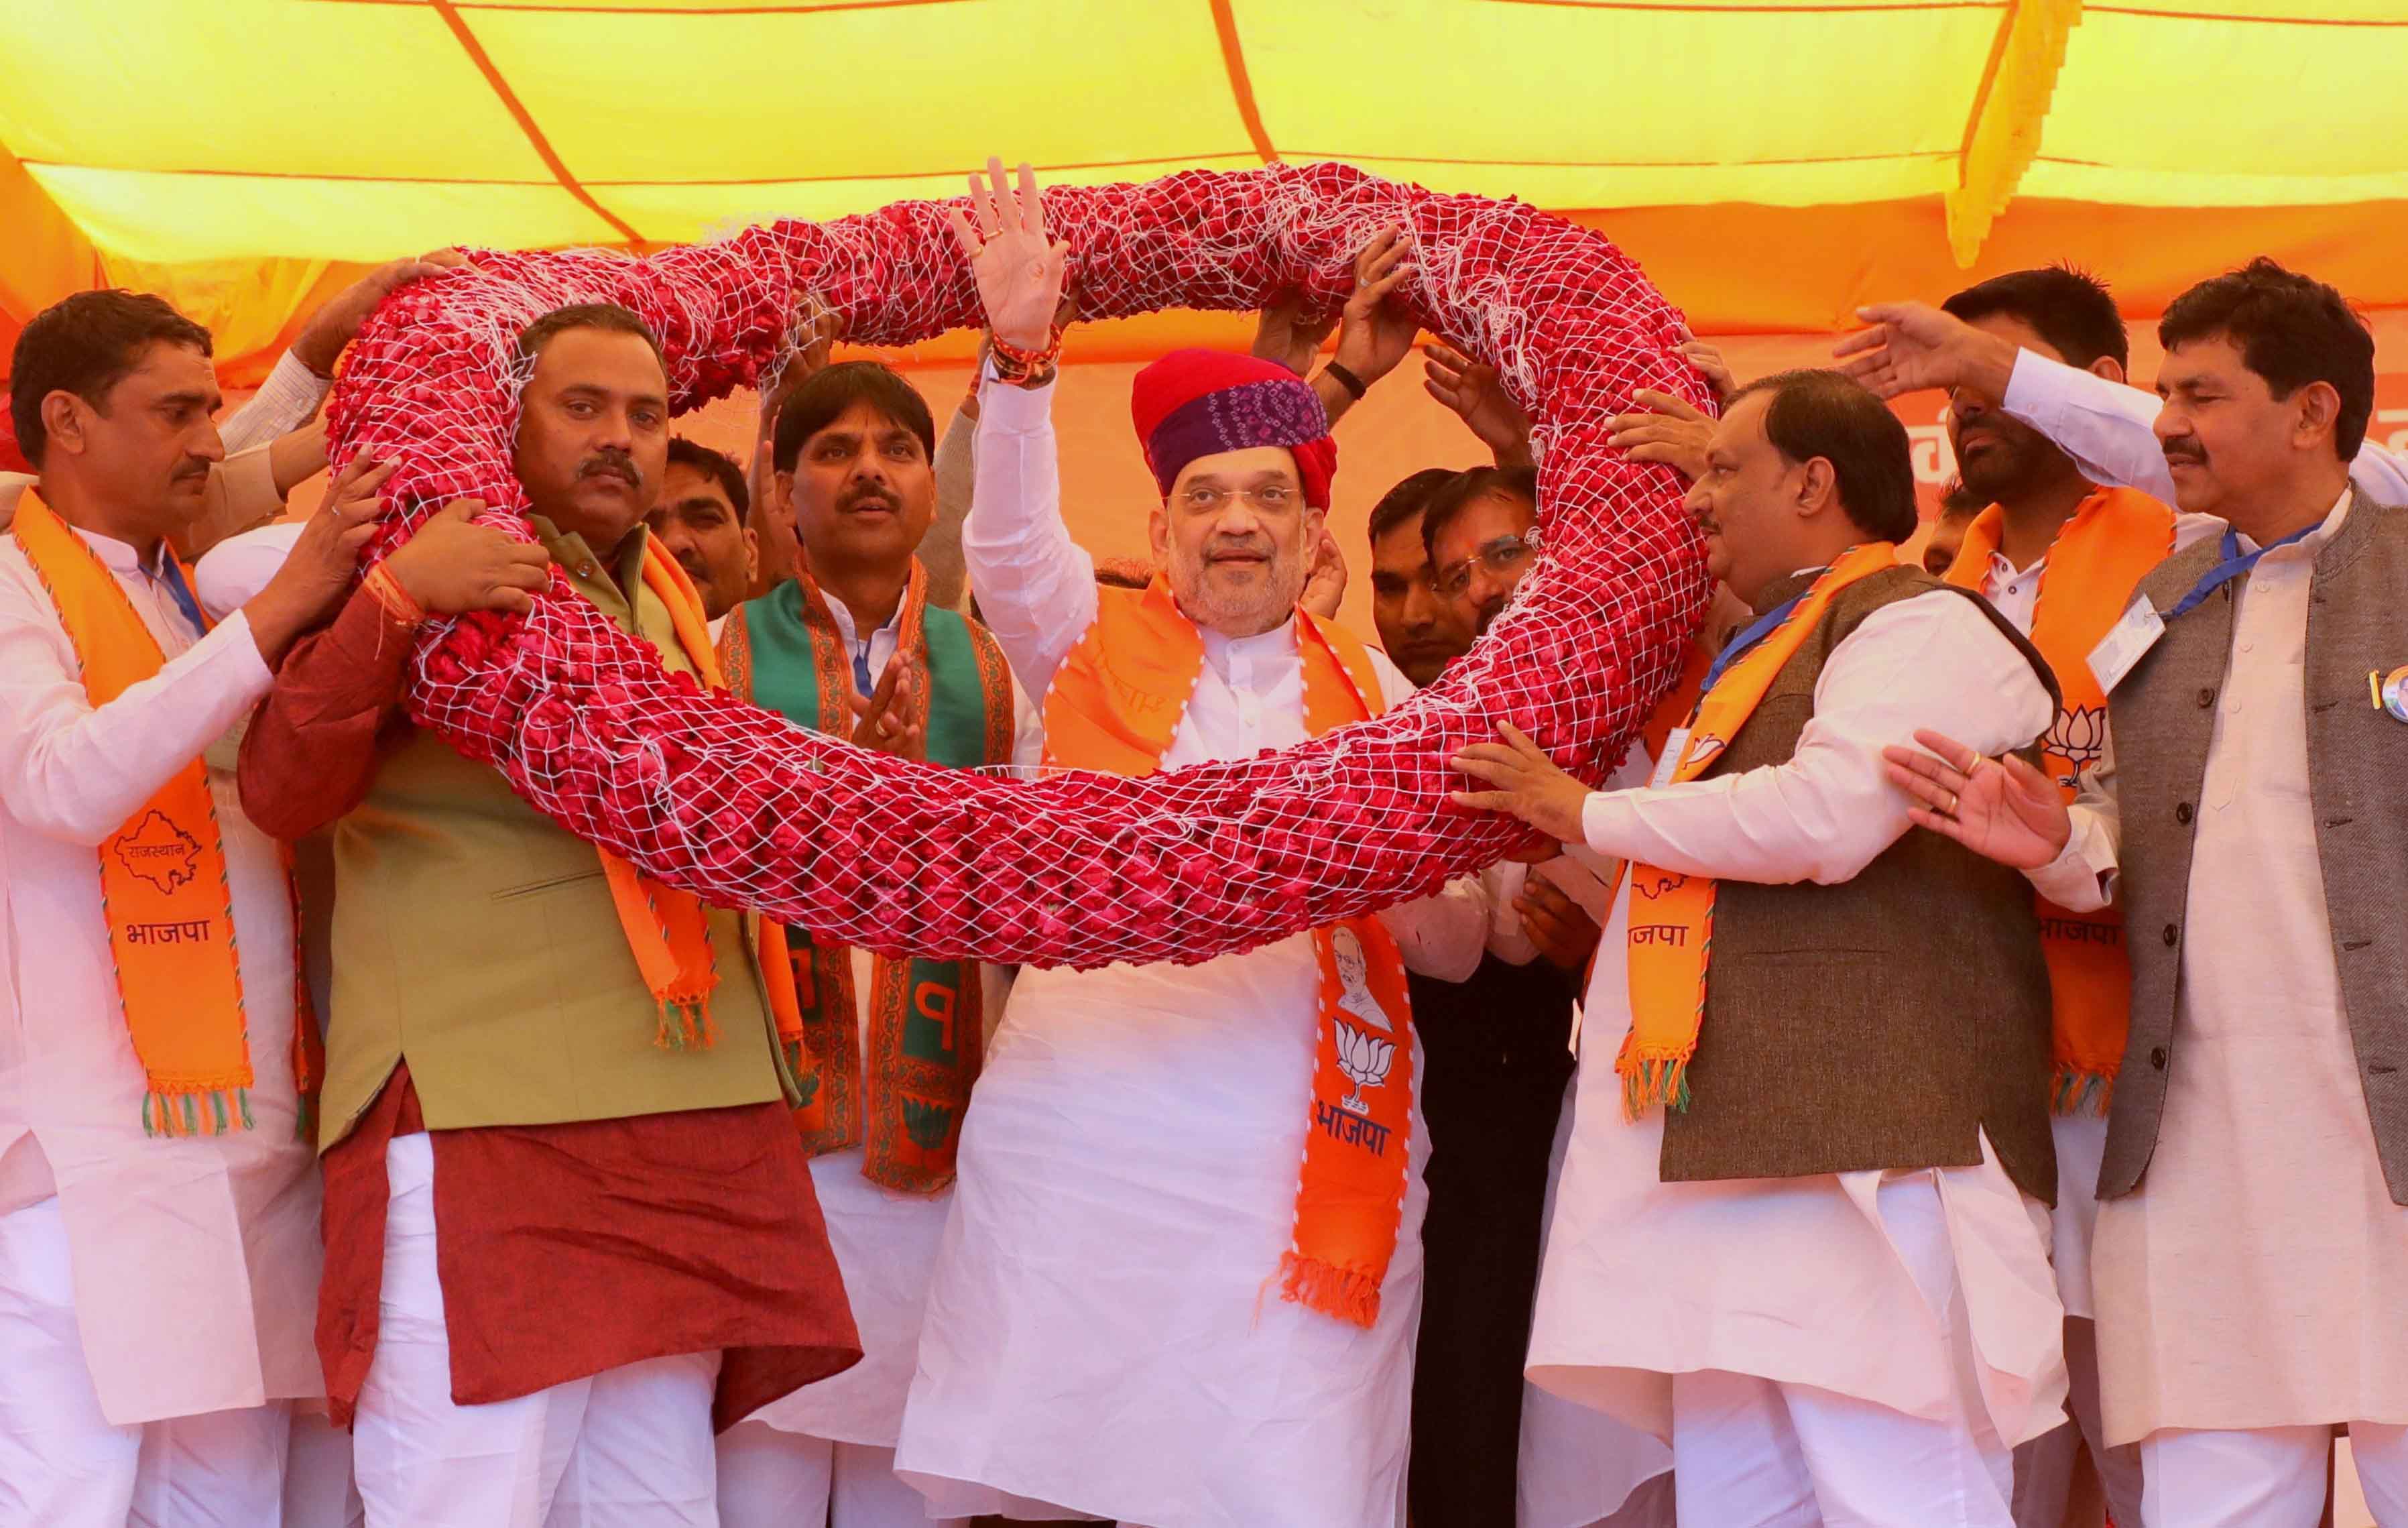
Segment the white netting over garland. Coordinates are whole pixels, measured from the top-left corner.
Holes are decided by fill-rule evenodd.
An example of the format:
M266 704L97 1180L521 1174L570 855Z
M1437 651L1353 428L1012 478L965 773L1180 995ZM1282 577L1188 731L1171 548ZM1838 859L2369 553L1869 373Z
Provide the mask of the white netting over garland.
M1592 780L1612 765L1672 679L1708 589L1676 475L1610 450L1608 422L1643 386L1711 406L1701 379L1678 353L1680 316L1610 240L1515 202L1435 194L1335 165L1176 175L1151 184L1046 191L1048 225L1069 244L1083 314L1101 318L1175 307L1247 310L1300 286L1326 304L1344 298L1356 249L1392 222L1412 229L1418 272L1402 294L1424 326L1498 368L1537 423L1543 551L1505 616L1440 682L1388 715L1276 754L1134 780L1079 772L1023 783L917 765L838 743L665 672L650 652L557 580L531 614L430 626L415 656L410 714L468 757L494 762L538 808L665 882L874 950L1045 964L1204 959L1422 894L1522 841L1519 826L1451 806L1449 755L1509 719ZM441 500L470 494L514 513L526 504L509 467L518 391L512 340L533 318L568 302L618 302L650 321L669 353L673 406L684 410L753 381L781 362L799 298L816 293L859 343L904 346L982 321L976 290L938 203L908 203L828 224L786 222L640 259L601 252L475 255L476 267L407 287L380 311L355 351L330 413L337 459L363 447L395 461L394 537Z

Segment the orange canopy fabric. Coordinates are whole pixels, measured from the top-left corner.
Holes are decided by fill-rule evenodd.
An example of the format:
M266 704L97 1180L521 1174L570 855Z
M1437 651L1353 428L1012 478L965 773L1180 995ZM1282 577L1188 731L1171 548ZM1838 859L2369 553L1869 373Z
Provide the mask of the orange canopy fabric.
M66 292L103 281L158 289L218 331L231 382L257 374L305 307L371 262L452 243L504 247L684 242L772 215L832 218L904 197L950 195L990 151L1030 158L1054 180L1140 180L1176 169L1332 158L1441 189L1518 195L1612 233L1708 333L1840 327L1858 301L1960 284L1969 274L2069 257L2104 272L2141 313L2203 273L2265 252L2316 271L2371 305L2408 302L2408 7L2396 0L1421 0L1373 7L1347 0L12 0L0 13L0 332ZM1127 358L1235 333L1227 320L1174 314L1082 331L1076 355Z

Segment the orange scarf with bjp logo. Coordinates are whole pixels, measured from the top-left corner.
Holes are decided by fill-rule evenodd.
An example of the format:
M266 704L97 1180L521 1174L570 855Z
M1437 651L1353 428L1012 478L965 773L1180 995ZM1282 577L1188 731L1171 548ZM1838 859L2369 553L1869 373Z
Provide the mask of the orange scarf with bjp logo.
M1405 970L1395 942L1375 916L1361 916L1312 931L1319 973L1319 1035L1312 1086L1312 1117L1306 1139L1292 1240L1278 1271L1284 1299L1368 1329L1379 1319L1381 1288L1396 1246L1408 1181L1414 1061ZM1097 617L1055 674L1044 707L1048 762L1133 776L1159 770L1206 660L1203 638L1158 573L1143 592L1101 588ZM1345 629L1299 610L1297 617L1307 729L1313 736L1380 714L1387 703L1367 649Z
M254 1128L249 1095L254 1079L223 844L204 763L197 756L184 764L97 849L97 867L121 1003L135 1054L146 1075L141 1121L147 1134L171 1136L219 1134ZM49 596L75 652L88 700L96 710L161 671L166 661L163 651L108 568L39 497L27 493L17 510L12 532ZM293 1065L307 1134L321 1052L296 949Z
M1634 1119L1659 1103L1685 1111L1690 1099L1684 1074L1698 1043L1705 1008L1716 880L1635 863L1631 866L1627 959L1632 1024L1617 1056L1616 1071L1623 1084L1626 1117ZM1700 699L1694 717L1660 783L1679 784L1699 777L1735 738L1781 670L1817 627L1834 597L1850 584L1897 565L1897 547L1888 541L1853 547L1815 581L1775 628L1735 659Z
M2174 512L2160 501L2128 488L2102 487L2086 497L2062 527L2046 555L2029 639L2054 670L2062 694L2061 709L2042 742L2047 771L2069 803L2076 797L2080 774L2099 760L2105 741L2107 699L2091 671L2087 657L2122 616L2140 580L2172 553ZM2120 908L2078 914L2035 897L2053 995L2053 1107L2057 1113L2107 1112L2128 1034L2130 974ZM2002 531L2003 511L1992 504L1973 521L1945 581L1981 593Z
M647 878L623 858L596 847L622 929L660 1016L654 1043L665 1049L708 1048L714 1043L708 1002L719 980L704 905L698 898ZM644 584L666 608L680 646L706 685L724 688L701 598L683 569L648 536L642 572ZM631 608L638 591L627 590Z

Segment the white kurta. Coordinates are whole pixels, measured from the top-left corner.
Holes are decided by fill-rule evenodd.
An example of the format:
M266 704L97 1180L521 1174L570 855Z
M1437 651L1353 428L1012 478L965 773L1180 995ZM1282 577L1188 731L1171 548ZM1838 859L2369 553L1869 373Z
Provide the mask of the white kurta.
M2067 1316L2086 1319L2094 1317L2090 1277L2090 1251L2098 1211L2097 1187L2106 1142L2107 1116L2095 1111L2052 1117L2057 1170L2057 1195L2052 1215L2052 1261ZM2001 615L2026 636L2030 636L2047 565L2046 555L2019 570L2000 552L1991 553L1981 590ZM2203 537L2222 533L2223 522L2209 516L2177 513L2173 547L2177 551Z
M756 1412L753 1419L784 1432L891 1449L898 1439L907 1395L915 1372L928 1284L953 1197L951 1189L933 1195L900 1194L863 1176L864 1152L856 1147L818 1156L810 1162L814 1184L861 1340L865 1357L850 1370L794 1391ZM864 648L874 686L897 650L900 636L893 621L862 638L841 599L824 595L848 654ZM1015 682L1014 764L1042 763L1042 717ZM980 968L990 1024L1009 987L994 968ZM874 975L873 957L855 949L852 959L855 991L867 999ZM865 1044L867 1036L867 1002L858 1016Z
M1944 1233L1968 1319L1981 1398L1997 1431L2010 1446L2062 1421L2061 1321L2038 1203L2025 1199L1986 1148L1981 1166L1697 1183L1661 1183L1662 1111L1626 1122L1613 1060L1629 1024L1627 887L1617 901L1587 996L1571 1138L1548 1238L1529 1355L1532 1381L1670 1440L1673 1375L1712 1369L1822 1389L1921 1418L1946 1419L1955 1405L1958 1355L1920 1293L1912 1268ZM1853 877L1908 829L1905 798L1885 781L1879 750L1928 726L1994 753L2034 738L2049 721L2048 698L2022 657L1961 595L1938 591L1879 609L1834 650L1817 684L1814 713L1790 762L1708 781L1590 797L1584 825L1592 849L1684 872L1769 883L1839 884ZM1891 1195L1885 1189L1907 1179L1928 1180L1937 1195Z
M2105 1429L2111 1443L2131 1442L2163 1428L2238 1430L2349 1421L2408 1422L2408 1348L2400 1335L2408 1303L2408 1209L2392 1203L2384 1180L2341 994L2308 787L2304 690L2305 637L2314 559L2349 512L2345 497L2314 534L2268 553L2238 588L2233 652L2218 700L2194 836L2175 1027L2182 1040L2168 1083L2157 1146L2141 1188L2100 1207L2092 1257ZM2032 877L2045 896L2075 909L2096 906L2116 859L2113 755L2094 773L2065 856Z
M1041 1503L1158 1528L1395 1527L1402 1522L1412 1341L1419 1316L1425 1132L1414 1123L1407 1202L1376 1327L1367 1331L1282 1300L1272 1279L1292 1236L1319 1025L1316 960L1308 935L1192 967L1117 965L1093 972L1028 969L1020 975L966 1123L955 1201L932 1287L896 1467L949 1516ZM1097 609L1091 562L1061 526L1049 390L989 387L982 413L977 490L964 545L982 610L1024 682L1039 695ZM1306 738L1294 623L1254 638L1206 636L1207 664L1165 763L1173 767L1237 757ZM1446 894L1385 915L1412 966L1459 980L1478 964L1489 914L1474 877ZM1411 685L1375 656L1391 700Z
M0 1214L57 1196L69 1244L84 1357L108 1420L121 1425L323 1394L311 1333L321 1260L315 1155L295 1134L296 1100L290 1060L294 987L290 902L277 846L244 818L223 749L211 752L208 777L226 862L255 1083L250 1093L256 1129L212 1137L149 1139L140 1126L145 1080L123 1021L103 911L94 850L178 769L218 742L268 689L272 679L240 614L201 638L126 544L87 535L170 660L161 672L97 712L89 707L72 647L41 584L13 539L0 544L0 859L5 858L9 1000L0 1016Z

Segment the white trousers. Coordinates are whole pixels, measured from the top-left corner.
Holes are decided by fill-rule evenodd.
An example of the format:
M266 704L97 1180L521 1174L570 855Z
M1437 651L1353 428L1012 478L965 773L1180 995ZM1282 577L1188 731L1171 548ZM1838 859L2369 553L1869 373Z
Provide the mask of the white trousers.
M747 1420L721 1436L717 1447L720 1523L725 1528L967 1528L970 1520L932 1518L924 1497L896 1477L894 1449L841 1442L784 1432L756 1420Z
M2059 1528L2067 1513L2075 1460L2086 1443L2100 1478L2108 1510L2122 1528L2136 1528L2142 1520L2143 1471L2138 1445L2108 1446L2104 1440L2100 1397L2095 1323L2087 1319L2068 1317L2064 1326L2064 1348L2069 1378L2071 1420L2014 1450L2014 1519L2017 1528Z
M2144 1482L2142 1521L2145 1528L2315 1528L2325 1506L2331 1429L2324 1424L2248 1431L2160 1430L2141 1442ZM2367 1503L2379 1528L2408 1528L2408 1426L2350 1423L2352 1451Z
M1925 1419L1819 1388L1722 1371L1698 1371L1672 1376L1673 1477L1679 1521L1720 1528L2012 1528L2013 1454L1991 1422L1982 1395L1969 1319L1934 1182L1927 1175L1883 1184L1884 1213L1910 1196L1930 1195L1930 1215L1912 1218L1925 1232L1897 1244L1919 1291L1943 1335L1955 1370L1946 1417Z
M106 1420L85 1362L73 1303L68 1243L55 1198L0 1217L0 1528L271 1528L280 1519L291 1413L285 1403L126 1426Z
M681 1355L635 1363L504 1402L465 1406L452 1401L447 1324L437 1268L431 1140L420 1132L394 1139L386 1152L390 1193L377 1348L361 1393L354 1426L354 1469L369 1528L717 1528L711 1410L719 1353Z
M322 1409L294 1407L283 1496L283 1528L363 1528L365 1517L352 1473L352 1441L350 1433L335 1427Z
M1814 1389L1717 1371L1704 1371L1673 1377L1673 1476L1679 1521L1725 1528L2009 1528L2013 1459L1994 1431L1912 1417L1881 1405Z

